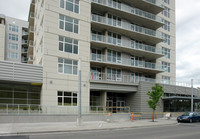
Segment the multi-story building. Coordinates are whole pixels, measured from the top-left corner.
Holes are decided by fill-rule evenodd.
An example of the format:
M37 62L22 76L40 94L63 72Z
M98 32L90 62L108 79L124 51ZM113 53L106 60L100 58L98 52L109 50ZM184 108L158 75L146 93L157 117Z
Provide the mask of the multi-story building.
M189 88L180 87L173 84L176 80L175 65L175 2L171 0L80 0L31 0L29 16L28 51L28 64L39 65L43 76L41 87L40 97L36 97L41 106L48 106L50 112L63 112L76 111L78 102L78 69L81 69L82 75L82 81L81 85L82 93L82 111L94 110L98 107L100 111L106 108L114 112L123 111L126 106L130 107L130 111L138 111L136 112L150 111L147 104L148 97L146 94L156 82L161 83L165 92L165 96L159 105L158 111L179 111L185 106L185 102L189 104L188 97L190 93ZM177 102L180 108L175 108ZM197 89L194 96L198 96ZM33 104L28 101L24 104ZM41 78L39 81L34 81L41 83ZM186 99L180 102L181 99Z
M70 1L66 0L32 0L29 16L29 42L35 47L29 47L29 63L43 66L43 84L41 94L41 104L59 106L77 106L78 78L78 62L81 61L82 79L82 103L83 107L96 106L111 106L111 107L131 105L131 101L138 101L136 95L138 91L138 85L139 81L159 80L165 83L169 83L175 80L175 1L164 1L158 0L154 1L144 0L131 1L125 0L74 0Z
M4 50L0 52L4 53L4 56L0 59L3 60L17 62L27 63L28 59L27 58L27 53L28 47L27 43L28 37L28 24L30 24L26 21L1 15L1 19L2 21L1 25L3 26L1 33L1 35L4 35L3 39L1 36L2 41L0 42L4 42L4 43L1 48L4 48Z

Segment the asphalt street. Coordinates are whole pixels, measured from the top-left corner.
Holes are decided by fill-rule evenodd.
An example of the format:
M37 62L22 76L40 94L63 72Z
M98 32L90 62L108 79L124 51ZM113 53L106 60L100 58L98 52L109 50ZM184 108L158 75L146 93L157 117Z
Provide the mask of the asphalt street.
M187 138L192 139L200 138L200 123L177 123L177 124L165 126L150 127L146 128L145 127L135 128L114 129L112 130L103 130L87 131L67 132L44 133L29 135L29 139L189 139Z

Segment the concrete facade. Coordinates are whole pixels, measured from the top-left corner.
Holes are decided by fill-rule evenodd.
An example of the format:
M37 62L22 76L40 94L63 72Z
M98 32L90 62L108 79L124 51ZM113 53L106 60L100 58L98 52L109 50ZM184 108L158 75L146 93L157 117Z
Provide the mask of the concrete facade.
M0 60L4 60L5 58L5 16L4 15L0 15Z

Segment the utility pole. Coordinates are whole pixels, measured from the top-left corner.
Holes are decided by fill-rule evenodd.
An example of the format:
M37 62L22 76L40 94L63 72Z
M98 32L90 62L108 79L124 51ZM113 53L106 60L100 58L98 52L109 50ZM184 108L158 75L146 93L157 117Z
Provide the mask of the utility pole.
M78 113L77 124L79 127L82 123L82 119L81 106L81 61L79 58L78 65L78 89L79 87L78 91L79 89L78 96Z
M191 79L191 112L193 112L193 79Z

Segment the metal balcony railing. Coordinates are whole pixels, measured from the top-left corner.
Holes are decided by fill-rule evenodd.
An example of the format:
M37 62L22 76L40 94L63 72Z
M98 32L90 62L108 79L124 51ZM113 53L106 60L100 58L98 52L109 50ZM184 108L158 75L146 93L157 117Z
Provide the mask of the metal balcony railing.
M162 34L161 32L146 28L142 27L137 25L131 24L127 22L120 21L122 23L120 24L116 23L119 21L116 20L115 20L101 16L93 14L92 15L92 21L100 23L111 26L114 26L118 28L124 29L130 31L139 33L150 36L160 38L158 39L162 39Z
M130 75L116 74L112 74L97 72L91 72L90 75L90 81L99 81L104 82L104 81L109 83L110 81L110 83L114 82L121 83L138 84L140 81L144 81L153 83L157 83L169 85L174 85L179 86L190 87L192 86L188 83L185 83L181 82L162 80L164 79L160 80L151 78L147 78L142 76L132 76L130 72Z
M142 61L137 60L133 60L124 58L117 56L113 57L115 56L110 56L99 54L97 54L91 53L91 61L102 62L104 62L112 64L127 66L134 67L149 69L157 70L162 71L163 71L162 66L162 65L154 63Z
M92 0L93 3L95 3L106 6L112 8L125 12L139 16L143 18L148 18L146 19L154 20L154 21L162 23L162 21L161 17L160 17L156 15L142 10L135 8L132 7L128 5L126 5L122 3L123 4L116 2L115 2L116 4L115 5L111 4L112 2L110 3L109 1L105 0ZM119 6L114 6L116 5L121 5ZM153 2L152 0L151 4Z
M92 33L91 38L92 41L97 42L101 42L114 45L119 47L123 47L127 48L140 50L144 51L158 54L162 54L162 50L153 46L148 45L140 43L135 42L137 41L132 40L128 40L122 39L118 40L117 38L114 38L110 36L105 37L107 36Z

